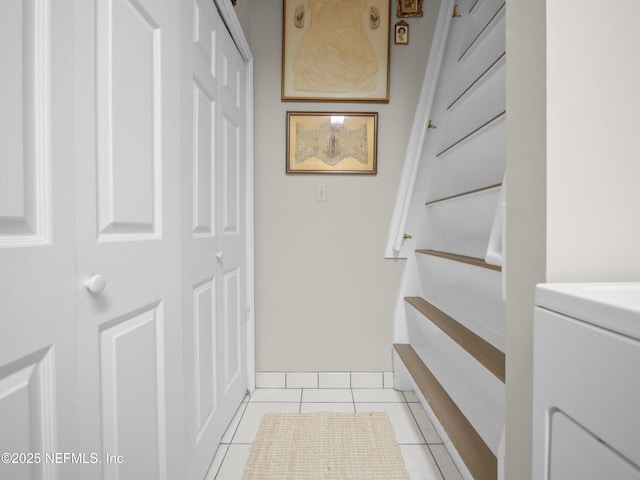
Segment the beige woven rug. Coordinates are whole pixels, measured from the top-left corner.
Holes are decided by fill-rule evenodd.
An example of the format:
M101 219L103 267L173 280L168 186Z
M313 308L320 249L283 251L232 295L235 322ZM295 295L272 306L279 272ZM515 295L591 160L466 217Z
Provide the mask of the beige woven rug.
M323 479L340 480L344 479L389 480L407 480L408 476L387 414L382 412L354 414L334 413L284 414L268 414L264 416L244 472L243 480L312 480Z

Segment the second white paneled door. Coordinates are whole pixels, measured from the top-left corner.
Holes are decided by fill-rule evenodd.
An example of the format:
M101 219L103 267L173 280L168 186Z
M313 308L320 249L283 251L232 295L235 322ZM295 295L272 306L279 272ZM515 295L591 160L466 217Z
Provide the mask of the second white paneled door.
M183 89L182 93L183 157L183 301L185 324L185 363L187 443L189 479L204 479L213 453L247 388L246 340L247 298L246 166L247 104L247 86L244 61L220 17L213 2L209 0L196 0L183 3Z
M112 462L82 466L82 479L181 479L184 466L184 427L180 413L183 409L180 241L180 103L180 41L179 2L175 0L104 0L76 2L77 94L76 126L77 144L77 238L79 282L102 276L107 286L96 285L93 292L80 290L78 311L80 440L83 450L113 455Z

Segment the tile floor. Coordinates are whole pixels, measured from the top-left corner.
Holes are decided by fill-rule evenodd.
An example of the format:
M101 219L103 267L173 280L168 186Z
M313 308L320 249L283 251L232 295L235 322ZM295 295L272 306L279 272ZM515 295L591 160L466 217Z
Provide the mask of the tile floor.
M205 480L240 480L262 417L266 413L298 413L327 411L356 413L372 411L383 411L388 413L393 428L407 469L411 480L462 480L460 475L432 424L420 405L417 397L411 392L399 392L392 389L368 389L346 388L336 389L300 388L274 389L264 388L255 390L253 395L244 399L226 431Z

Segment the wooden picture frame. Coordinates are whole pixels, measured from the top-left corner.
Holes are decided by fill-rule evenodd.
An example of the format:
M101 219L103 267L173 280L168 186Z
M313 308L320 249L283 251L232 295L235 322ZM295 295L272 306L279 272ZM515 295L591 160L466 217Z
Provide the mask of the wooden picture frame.
M394 29L394 43L398 45L408 45L409 41L409 24L404 21L400 21L395 24Z
M419 17L423 16L423 0L397 0L397 17L401 18L406 17Z
M387 0L369 0L365 2L349 0L283 0L282 74L281 97L283 101L377 102L389 103L389 67L391 3Z
M377 174L377 112L288 112L286 122L286 174Z

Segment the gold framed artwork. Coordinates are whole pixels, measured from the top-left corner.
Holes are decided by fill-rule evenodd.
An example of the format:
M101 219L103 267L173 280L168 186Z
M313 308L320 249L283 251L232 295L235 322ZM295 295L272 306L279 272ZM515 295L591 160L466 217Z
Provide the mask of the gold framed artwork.
M388 103L389 99L390 1L384 0L283 0L282 88L281 97L283 101L379 102Z
M395 31L394 38L394 43L400 45L408 45L409 41L409 24L402 20L395 24L394 33Z
M286 159L286 174L368 174L375 175L377 171L377 113L313 112L287 112Z
M397 17L419 17L423 16L423 0L397 0Z

